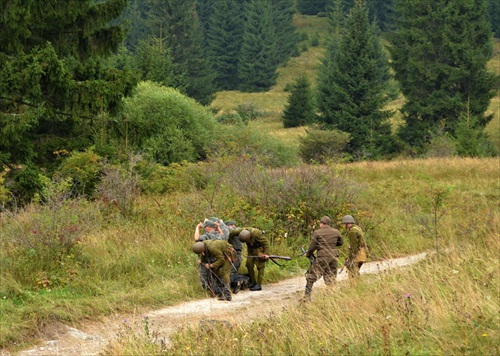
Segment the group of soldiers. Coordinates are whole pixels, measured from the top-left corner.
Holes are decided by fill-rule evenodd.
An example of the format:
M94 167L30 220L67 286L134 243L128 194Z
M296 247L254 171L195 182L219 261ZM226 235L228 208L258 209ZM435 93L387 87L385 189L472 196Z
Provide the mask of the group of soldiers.
M194 234L195 243L192 251L199 255L198 262L199 279L202 287L220 300L230 301L232 295L247 288L251 291L261 291L265 271L266 263L270 258L270 246L269 241L260 229L249 227L238 227L235 221L230 220L224 221L216 217L211 217L196 226ZM320 228L314 231L308 249L304 253L312 262L306 273L306 281L305 294L301 301L310 301L313 284L323 276L326 285L331 286L335 285L337 276L339 252L337 248L343 245L343 239L339 231L331 226L331 219L327 216L323 216L320 220ZM346 228L349 245L348 254L344 265L347 269L351 279L359 275L359 270L367 258L367 249L363 231L356 223L352 215L347 215L342 218L342 224ZM247 274L243 275L239 273L244 242L247 246L248 255L246 261Z

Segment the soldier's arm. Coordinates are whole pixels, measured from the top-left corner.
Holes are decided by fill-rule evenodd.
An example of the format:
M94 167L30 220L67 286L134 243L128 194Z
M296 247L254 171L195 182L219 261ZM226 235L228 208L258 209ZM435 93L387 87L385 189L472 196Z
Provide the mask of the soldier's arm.
M317 248L317 239L315 234L313 234L313 236L311 240L307 251L306 252L306 256L309 257L314 253Z
M261 233L257 234L256 239L259 243L260 242L263 247L263 254L268 255L270 254L270 245L269 241L266 237L262 235L262 232L258 231Z
M200 237L200 228L204 225L201 222L196 226L194 234L194 239L195 241L199 241Z
M221 252L223 251L216 250L218 251L211 251L211 253L212 257L216 259L216 261L212 263L212 268L216 269L220 267L224 264L225 260L225 255Z

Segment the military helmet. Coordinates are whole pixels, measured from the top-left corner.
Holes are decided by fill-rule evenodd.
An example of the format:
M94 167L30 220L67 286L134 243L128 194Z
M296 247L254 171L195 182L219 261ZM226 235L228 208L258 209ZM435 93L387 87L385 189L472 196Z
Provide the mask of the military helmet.
M193 246L193 252L197 254L200 254L205 251L205 244L202 242L196 242Z
M324 224L329 225L331 224L331 219L327 216L323 216L320 220L320 222Z
M354 218L350 215L345 215L342 219L341 223L344 224L350 223L354 224L355 222Z
M241 242L248 242L250 240L251 236L251 234L249 230L244 229L239 233L238 237Z
M209 227L216 228L217 226L215 222L211 220L206 220L203 224L203 228Z

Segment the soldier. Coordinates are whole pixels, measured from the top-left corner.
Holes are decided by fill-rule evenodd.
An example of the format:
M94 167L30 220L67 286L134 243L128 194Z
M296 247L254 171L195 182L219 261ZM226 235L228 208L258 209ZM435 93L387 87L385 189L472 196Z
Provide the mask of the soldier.
M219 300L231 301L231 293L229 289L229 283L231 264L231 251L230 253L231 246L227 241L221 240L207 240L200 242L196 242L193 247L193 251L199 255L200 255L198 264L203 264L206 269L211 273L215 280L213 293L218 297Z
M331 226L331 219L327 216L323 216L320 220L320 228L314 231L308 249L305 253L307 257L312 257L317 250L317 255L314 261L311 265L306 273L306 286L303 301L310 301L313 284L323 276L326 285L332 286L336 283L337 267L337 258L340 252L335 248L343 245L343 241L339 231Z
M362 229L357 225L355 225L355 219L350 215L345 215L342 219L342 224L344 224L346 229L348 233L347 236L349 243L348 259L347 263L346 263L350 279L360 275L360 267L366 262L367 258L367 248L366 243L364 237L364 233Z
M241 289L245 289L248 284L249 278L238 273L242 261L242 257L243 243L239 239L237 235L229 235L229 242L235 250L238 258L234 261L232 266L230 278L231 282L231 289L234 294L238 293ZM236 222L232 220L226 220L225 223L230 231L236 229Z
M219 226L214 222L210 220L205 220L204 224L200 222L195 228L194 237L195 241L215 240L219 240L224 239L223 233ZM200 229L203 228L205 234L200 234Z
M217 230L220 231L223 236L223 239L227 241L228 241L229 235L229 230L228 226L224 223L224 221L216 217L211 217L208 219L216 223L217 227Z
M265 272L266 261L269 260L269 250L270 246L269 241L263 234L261 230L255 228L247 227L245 228L237 228L230 231L230 236L238 236L239 240L247 244L248 252L248 256L261 256L261 258L247 258L246 265L250 279L249 291L258 291L262 290L262 283ZM255 266L257 270L257 277L254 268Z
M205 220L204 224L200 222L196 227L194 234L194 239L197 243L199 241L218 240L223 240L222 230L217 231L217 227L216 223L210 220ZM203 289L207 290L211 290L212 288L209 282L210 278L209 272L202 263L198 259L199 266L198 268L199 280ZM200 229L204 230L203 234L200 233Z

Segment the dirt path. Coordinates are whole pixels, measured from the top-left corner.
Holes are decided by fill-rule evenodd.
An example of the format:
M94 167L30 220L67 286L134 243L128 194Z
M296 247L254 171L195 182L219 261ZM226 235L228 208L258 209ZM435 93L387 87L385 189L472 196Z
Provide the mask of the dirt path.
M144 333L143 318L147 317L150 331L158 333L158 337L163 338L168 345L170 336L181 326L194 325L202 321L218 320L231 323L237 323L243 320L247 321L272 312L279 313L284 307L297 303L303 292L306 278L302 276L277 283L264 285L262 291L258 292L243 291L233 296L232 302L219 301L210 298L185 303L149 312L144 315L121 315L108 318L102 322L89 322L79 329L62 324L54 325L46 330L42 344L14 354L20 356L38 355L42 356L55 355L65 356L98 355L126 324L137 334ZM411 265L427 257L427 252L416 255L384 261L366 263L361 270L361 274L376 274L394 268ZM315 289L324 287L323 279L315 283ZM347 276L344 270L338 277L339 281L346 280ZM2 350L1 356L14 355Z

